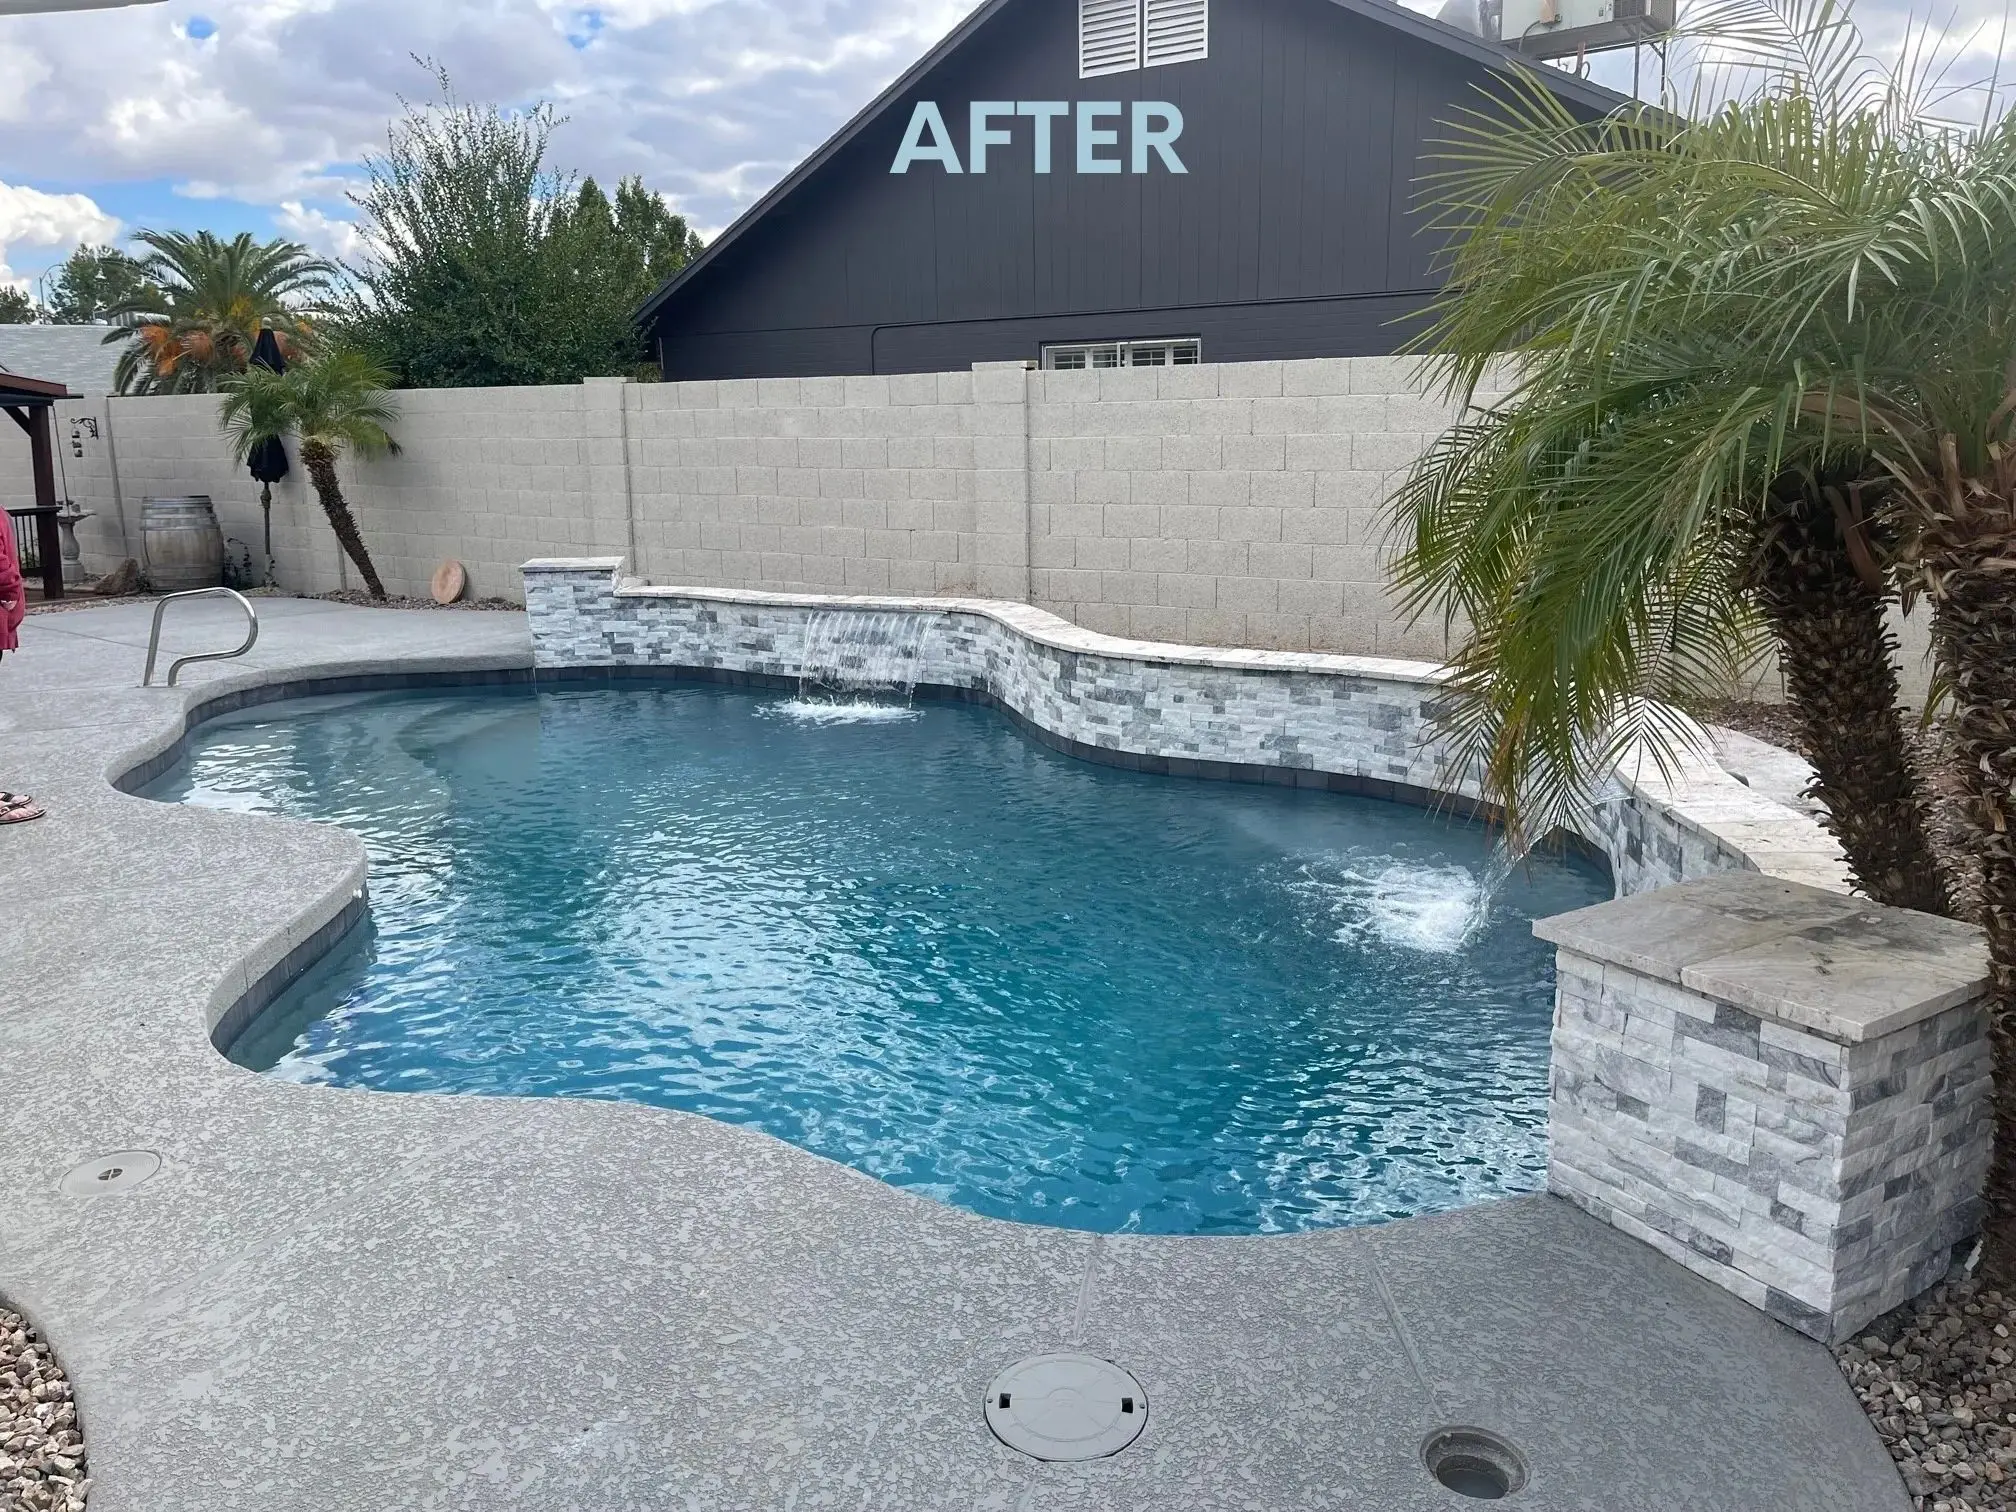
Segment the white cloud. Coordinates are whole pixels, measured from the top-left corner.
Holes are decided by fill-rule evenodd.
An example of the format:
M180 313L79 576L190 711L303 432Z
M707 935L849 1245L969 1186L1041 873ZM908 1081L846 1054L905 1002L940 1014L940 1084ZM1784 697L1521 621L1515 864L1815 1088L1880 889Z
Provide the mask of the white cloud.
M353 264L358 262L366 248L366 239L355 222L330 215L297 201L284 201L275 213L274 221L283 234L304 244L320 255Z
M15 245L51 249L65 253L81 242L108 242L119 233L120 221L104 213L90 197L80 193L53 193L0 182L0 283L18 287L26 283L9 269L8 258Z

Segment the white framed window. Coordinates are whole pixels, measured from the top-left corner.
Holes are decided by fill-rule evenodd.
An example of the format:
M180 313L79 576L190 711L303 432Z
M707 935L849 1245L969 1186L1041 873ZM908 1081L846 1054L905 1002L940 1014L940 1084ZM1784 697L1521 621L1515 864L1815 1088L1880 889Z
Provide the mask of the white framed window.
M1079 0L1080 77L1089 78L1152 67L1201 60L1208 58L1209 0Z
M1140 341L1116 341L1044 345L1042 349L1042 368L1062 371L1129 367L1156 367L1197 364L1201 362L1201 341L1197 338L1160 338Z

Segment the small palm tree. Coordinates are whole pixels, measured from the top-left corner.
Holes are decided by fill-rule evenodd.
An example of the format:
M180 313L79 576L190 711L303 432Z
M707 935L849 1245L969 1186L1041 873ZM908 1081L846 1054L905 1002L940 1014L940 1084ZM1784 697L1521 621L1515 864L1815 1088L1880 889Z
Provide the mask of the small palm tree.
M338 540L361 574L373 599L385 599L386 593L337 478L336 461L345 450L370 455L399 451L387 427L397 418L396 406L387 391L391 378L359 353L340 349L276 373L257 365L224 379L220 420L231 442L235 460L243 464L260 444L292 435L299 437L299 455Z
M273 330L290 359L312 349L314 334L311 318L337 277L337 267L284 238L262 243L243 232L226 241L207 231L195 233L140 231L134 240L151 250L137 262L144 281L137 290L105 312L115 328L104 337L107 344L124 343L114 374L118 392L131 394L216 392L225 377L244 371L261 329Z
M1874 585L1890 574L1929 604L1939 671L1952 688L1945 728L1967 791L1965 836L1982 880L1998 1131L1986 1189L1988 1274L2016 1282L2016 118L1969 130L1924 118L1912 78L1887 77L1840 40L1844 17L1826 0L1810 0L1813 68L1781 71L1768 93L1676 126L1639 114L1600 130L1521 106L1470 135L1461 213L1489 237L1529 222L1575 227L1587 270L1566 254L1525 288L1532 305L1514 399L1484 423L1499 434L1448 443L1476 459L1415 475L1411 577L1418 594L1478 627L1462 664L1458 727L1507 800L1559 796L1617 754L1617 729L1657 733L1653 700L1728 661L1751 608L1736 591L1784 509ZM1887 715L1864 698L1862 723L1833 731L1836 752L1888 748ZM1842 662L1842 681L1876 667L1866 629L1859 661ZM1618 214L1607 235L1591 223Z
M1450 431L1413 472L1396 500L1409 540L1396 570L1416 612L1439 613L1472 631L1457 661L1457 722L1465 749L1515 813L1544 830L1578 799L1583 779L1632 747L1661 753L1688 736L1675 711L1722 695L1772 643L1817 777L1813 789L1861 887L1880 902L1947 913L1949 887L1929 845L1925 802L1901 716L1886 605L1898 597L1885 506L1895 482L1866 437L1782 429L1761 397L1755 318L1805 308L1812 268L1785 251L1761 203L1788 184L1868 216L1899 205L1945 161L1938 134L1913 129L1910 78L1879 81L1832 0L1778 6L1739 0L1716 9L1713 24L1758 42L1776 25L1789 60L1770 94L1708 110L1700 121L1644 106L1585 123L1530 78L1510 80L1500 107L1459 125L1429 195L1454 237L1449 288L1421 345L1453 392L1470 401L1494 365L1513 353L1511 396ZM1738 265L1748 282L1739 295L1727 282Z

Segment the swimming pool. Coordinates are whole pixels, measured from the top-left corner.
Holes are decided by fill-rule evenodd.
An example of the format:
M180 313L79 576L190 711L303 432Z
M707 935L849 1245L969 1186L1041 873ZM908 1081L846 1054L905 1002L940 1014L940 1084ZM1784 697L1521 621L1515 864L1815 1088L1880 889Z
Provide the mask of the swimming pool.
M249 1027L229 1052L243 1064L296 1080L383 1090L625 1098L751 1125L899 1185L994 1216L1101 1231L1248 1233L1381 1221L1540 1186L1544 1172L1551 954L1528 934L1529 919L1608 897L1601 873L1574 860L1539 857L1492 885L1492 840L1482 827L1401 805L1323 793L1127 773L1049 751L994 711L964 704L832 704L713 686L657 683L565 689L431 691L295 700L205 724L152 797L339 823L362 837L370 857L371 920Z

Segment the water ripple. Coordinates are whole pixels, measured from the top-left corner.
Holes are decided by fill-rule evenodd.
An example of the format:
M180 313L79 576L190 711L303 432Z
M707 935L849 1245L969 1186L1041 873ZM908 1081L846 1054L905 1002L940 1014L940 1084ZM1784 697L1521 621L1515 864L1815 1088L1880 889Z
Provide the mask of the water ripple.
M1550 961L1529 920L1604 897L1601 879L1562 861L1534 860L1494 889L1488 836L1451 819L1368 799L1126 774L1048 752L992 712L966 706L818 705L877 711L865 719L806 717L800 701L715 687L381 694L271 706L204 727L156 796L340 823L363 837L371 859L372 923L257 1022L233 1057L296 1081L398 1090L633 1099L752 1125L891 1181L988 1214L1104 1231L1238 1233L1378 1221L1539 1186L1544 1172Z

